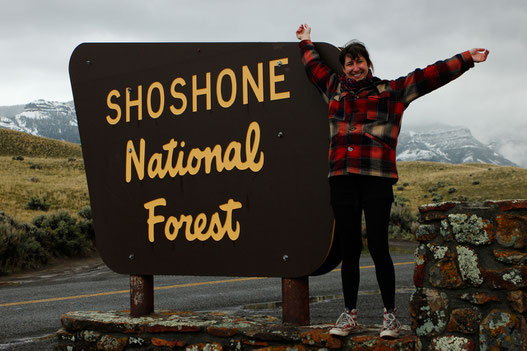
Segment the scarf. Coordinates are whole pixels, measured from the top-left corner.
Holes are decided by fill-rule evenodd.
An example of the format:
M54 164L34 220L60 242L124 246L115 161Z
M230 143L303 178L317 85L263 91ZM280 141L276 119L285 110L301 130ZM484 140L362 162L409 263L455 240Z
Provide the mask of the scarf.
M376 77L373 77L371 70L370 70L365 78L359 81L355 81L343 75L340 76L340 82L342 91L347 91L351 92L356 93L364 88L373 87L376 82L380 81L380 79Z

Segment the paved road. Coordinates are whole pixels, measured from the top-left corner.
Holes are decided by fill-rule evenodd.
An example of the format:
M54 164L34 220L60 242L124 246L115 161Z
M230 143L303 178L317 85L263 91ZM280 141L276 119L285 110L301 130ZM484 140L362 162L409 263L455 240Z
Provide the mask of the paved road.
M111 272L97 257L57 266L38 272L0 278L0 350L43 350L52 349L55 342L55 333L60 327L60 316L65 312L88 310L129 310L129 277ZM281 310L277 304L281 299L281 278L258 278L155 276L155 309L204 311L217 310L229 310L243 314L254 313L271 315L281 319ZM317 324L335 322L343 307L339 269L322 276L310 277L310 295L320 301L311 303L311 324ZM382 322L382 304L370 255L364 255L361 259L361 280L359 300L359 322L363 324L378 324ZM397 286L396 302L400 310L399 315L404 324L410 323L407 308L410 294L413 290L413 256L410 249L393 251L392 258L396 264Z

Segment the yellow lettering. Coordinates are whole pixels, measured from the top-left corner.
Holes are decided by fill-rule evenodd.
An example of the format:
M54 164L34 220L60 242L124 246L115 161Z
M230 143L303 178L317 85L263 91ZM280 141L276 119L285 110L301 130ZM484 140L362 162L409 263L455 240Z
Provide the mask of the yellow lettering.
M132 178L132 169L131 164L133 161L139 181L144 178L144 172L145 150L145 140L141 137L139 148L140 149L139 154L139 158L136 152L132 140L128 140L126 148L126 156L125 179L128 184Z
M215 158L216 166L216 170L219 172L223 171L224 168L223 163L221 157L222 149L220 145L215 145L213 149L211 151L210 147L206 147L202 152L203 157L205 160L205 172L206 174L210 174L212 166L212 162Z
M187 164L188 173L191 175L194 175L198 173L200 169L201 165L201 160L203 156L201 150L197 148L193 148L190 152L188 157ZM194 159L196 162L195 166L194 164Z
M205 229L207 222L207 216L203 213L199 213L201 214L198 214L194 222L194 234L198 240L202 241L206 241L211 236L207 233L203 233L204 228Z
M207 234L208 236L213 238L213 240L217 241L221 240L224 236L226 232L226 229L221 225L221 221L218 212L216 212L212 215L211 219Z
M178 143L173 139L168 143L163 145L163 149L167 152L167 156L165 165L164 170L166 172L168 171L171 177L174 177L177 173L172 165L173 153L174 150Z
M164 216L155 214L155 208L159 206L165 207L168 204L164 198L159 198L144 204L144 208L148 210L148 217L147 221L148 229L148 239L151 243L155 241L155 224L161 223L165 222L164 230L165 237L170 241L174 241L177 237L180 229L185 225L185 239L188 241L193 241L197 239L200 241L205 241L211 238L215 241L223 239L226 233L230 240L235 241L239 238L241 229L238 220L233 226L233 211L242 208L242 203L229 199L226 203L219 206L220 209L226 213L225 220L222 225L218 211L213 213L209 223L206 213L199 213L194 220L192 215L187 215L181 214L179 220L174 216L169 216L166 222Z
M121 115L121 109L119 105L111 101L114 96L119 99L120 95L120 94L117 89L116 91L115 89L111 91L110 92L107 97L107 106L111 109L115 110L117 115L113 118L108 115L106 117L107 122L111 125L115 125L116 124L120 121Z
M257 85L247 65L242 66L242 82L243 100L243 104L248 104L248 82L259 103L264 100L264 95L263 72L263 62L259 62L257 68L258 66L258 83Z
M176 149L178 142L172 139L162 147L166 152L166 160L163 161L163 153L154 153L149 157L147 167L147 174L150 179L158 178L163 179L168 173L172 179L178 175L182 176L186 174L195 175L201 170L202 164L205 164L205 173L210 174L212 170L212 163L216 162L216 171L221 172L225 170L230 171L235 168L239 170L245 170L249 169L254 172L258 172L263 168L264 162L264 151L259 151L260 135L260 128L258 123L254 121L249 124L245 138L245 160L242 159L242 143L237 141L231 141L223 151L221 145L217 144L212 148L206 147L202 150L198 148L191 148L187 156L183 149L186 143L182 141L178 144L182 148L177 152L177 156L175 162L174 160ZM145 140L140 138L139 147L139 156L137 153L132 140L128 140L126 148L126 167L125 178L126 182L130 182L132 178L132 165L134 165L139 180L144 179L145 169Z
M234 241L238 239L240 232L240 226L238 221L236 221L236 229L232 229L232 211L238 209L242 207L242 203L232 200L234 199L229 199L227 204L220 205L219 208L227 213L223 229L227 231L227 234L232 241Z
M156 177L156 176L162 179L164 178L167 172L167 169L162 167L162 154L160 153L154 153L151 157L148 164L148 176L152 179Z
M259 123L252 121L247 131L245 147L248 167L254 172L258 172L262 169L264 162L264 155L262 150L260 153L260 157L258 162L256 164L254 161L258 151L260 139L260 132ZM254 140L252 144L250 140L253 140L253 133L254 135Z
M193 241L198 238L197 237L195 234L191 232L191 224L193 220L193 217L190 215L181 215L180 217L180 221L183 221L183 219L186 223L185 238L189 241Z
M125 105L123 106L117 103L122 93L115 89L111 90L107 96L107 107L113 111L105 116L108 124L113 125L118 124L124 112L126 123L132 120L131 113L132 108L137 108L137 120L142 120L143 106L142 85L138 85L137 88L125 88ZM241 66L242 102L245 106L249 103L250 90L258 102L264 102L264 89L267 84L264 78L264 62L258 62L252 71L247 64ZM223 108L229 108L234 104L238 95L236 73L240 74L239 69L223 68L215 78L216 87L215 91L218 104ZM146 98L146 112L151 118L156 119L162 116L165 110L166 96L165 87L159 80L148 84ZM192 96L192 112L198 112L198 97L204 95L206 111L212 109L212 72L204 72L199 74L201 87L198 87L198 74L192 75L192 87L190 88ZM288 57L269 61L269 88L270 100L288 99L291 95L290 91L277 91L279 83L286 80L285 74L277 74L277 68L288 64ZM170 83L170 96L175 99L174 103L169 105L170 112L174 115L181 115L186 111L189 103L190 95L178 90L178 86L183 87L187 84L185 78L177 77ZM229 90L224 85L226 80L230 80L231 89L230 94L225 93ZM159 105L154 106L157 101L157 93L159 97ZM126 108L123 113L122 108Z
M235 74L233 70L229 68L224 68L219 74L217 79L216 90L217 98L218 102L223 108L227 108L231 106L234 102L236 97L237 87L236 79ZM231 95L228 101L224 101L222 94L222 81L224 76L230 76L231 84Z
M155 234L154 227L155 223L160 223L164 221L165 217L161 215L155 216L154 213L155 207L160 206L166 206L166 200L163 198L159 198L146 203L145 202L144 206L148 211L148 218L147 222L148 226L148 240L153 243L155 239L154 234ZM176 234L177 236L177 231Z
M188 169L188 161L187 163L187 167L183 167L184 153L182 150L178 152L178 155L175 167L170 173L172 177L174 177L178 174L182 176L186 174ZM180 147L184 147L185 143L183 140L180 145L182 146ZM174 172L174 175L172 175L172 171Z
M223 163L224 168L229 171L236 167L237 168L243 170L244 164L242 164L240 157L241 147L241 143L234 141L232 141L227 147L224 154Z
M137 91L138 91L136 100L131 100L131 97L130 97L132 89L127 87L126 92L126 122L130 122L130 107L137 106L138 108L138 120L142 120L142 85L139 85Z
M182 225L182 223L178 221L176 217L170 216L167 221L165 225L165 237L170 241L171 241L175 240Z
M175 98L181 100L181 107L179 108L175 108L173 104L170 107L171 112L175 115L181 115L186 110L187 104L187 100L186 96L182 93L175 90L177 84L178 85L185 86L186 84L185 80L182 78L178 78L174 79L171 85L171 95Z
M286 99L290 97L290 92L288 91L284 92L276 93L276 83L280 82L285 80L284 75L275 75L275 68L280 61L282 66L288 64L288 58L282 58L275 60L269 61L269 70L270 92L270 100Z
M153 82L149 87L147 93L147 109L150 117L155 119L159 117L162 113L164 109L164 99L165 101L164 90L162 84L159 82ZM157 111L153 111L152 106L152 100L151 102L152 93L154 89L157 89L159 93L160 100L159 105L159 107Z
M206 76L206 83L205 88L198 89L197 86L197 75L193 75L192 78L192 96L193 102L192 111L195 112L197 111L197 99L198 95L206 95L206 109L209 110L211 109L211 73L207 71Z

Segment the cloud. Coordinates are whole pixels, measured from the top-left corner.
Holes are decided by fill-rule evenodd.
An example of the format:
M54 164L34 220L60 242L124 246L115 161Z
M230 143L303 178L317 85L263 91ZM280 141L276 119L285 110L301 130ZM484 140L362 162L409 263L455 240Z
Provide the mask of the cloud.
M296 41L294 31L300 23L309 23L313 29L312 38L338 46L354 38L362 40L368 47L376 69L375 74L381 78L394 79L409 72L473 47L484 46L491 50L488 62L478 65L454 82L413 103L405 114L405 121L422 120L439 121L467 126L476 134L486 138L490 134L504 131L508 128L495 128L501 124L511 129L522 129L520 125L525 119L527 88L524 82L527 72L524 60L527 54L527 4L524 0L490 1L479 0L428 2L417 0L388 0L353 2L329 0L323 3L317 0L265 1L233 0L216 1L210 0L149 0L77 1L57 0L41 1L19 0L7 3L0 13L0 32L10 34L0 37L0 105L21 104L39 98L63 101L72 99L67 69L69 58L75 47L82 42L135 41L178 42L263 42Z

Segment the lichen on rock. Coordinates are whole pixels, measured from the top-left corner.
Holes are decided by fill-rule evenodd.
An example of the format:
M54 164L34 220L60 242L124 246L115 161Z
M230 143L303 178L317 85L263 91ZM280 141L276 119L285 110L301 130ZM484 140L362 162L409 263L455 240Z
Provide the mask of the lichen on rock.
M446 328L448 321L447 313L449 304L447 295L444 293L434 289L422 288L424 289L416 289L412 294L410 298L410 312L412 323L412 328L417 336L437 336L442 334Z
M458 263L460 270L461 276L465 282L469 282L473 286L480 286L483 282L482 271L479 265L478 255L473 249L463 246L456 246L457 253Z
M523 341L521 330L521 323L519 318L514 314L504 311L495 309L490 312L480 325L480 350L492 350L496 349L519 350L519 345L522 345Z
M448 251L448 247L430 243L426 245L433 254L434 254L434 258L437 260L443 259L444 258L447 251Z
M509 282L515 285L516 286L521 286L523 283L523 278L521 272L518 270L514 269L508 272L507 272L502 275L504 281Z
M438 351L459 351L474 350L474 342L467 338L455 336L444 336L438 337L433 339L431 345L431 350Z
M492 243L493 239L492 235L489 235L487 229L490 225L487 221L475 215L469 216L465 214L450 214L448 217L448 223L457 242L462 243L467 243L478 246L484 245ZM447 226L446 220L443 220L441 224L441 231L443 232Z
M438 288L442 288L455 289L464 286L463 280L458 270L456 263L456 254L450 250L445 250L440 245L440 249L436 251L436 257L442 257L436 263L430 266L428 276L429 274L429 281L432 286ZM435 246L428 246L432 248Z

